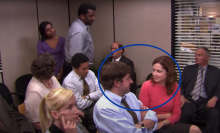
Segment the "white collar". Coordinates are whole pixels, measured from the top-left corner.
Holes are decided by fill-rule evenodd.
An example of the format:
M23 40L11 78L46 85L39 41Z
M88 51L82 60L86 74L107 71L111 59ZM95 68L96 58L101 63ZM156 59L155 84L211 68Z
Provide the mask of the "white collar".
M119 61L121 59L121 55L119 58L115 59L115 61ZM112 61L114 60L113 58Z

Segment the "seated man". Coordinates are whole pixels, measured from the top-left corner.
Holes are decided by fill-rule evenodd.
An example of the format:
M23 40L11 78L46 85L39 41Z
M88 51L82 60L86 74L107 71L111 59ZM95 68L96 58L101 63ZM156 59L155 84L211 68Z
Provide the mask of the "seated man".
M112 102L111 102L103 95L96 104L94 108L93 116L96 126L100 133L146 133L153 132L156 128L160 128L163 126L163 122L157 124L158 120L155 112L151 111L133 111L124 109L113 104L112 101L116 104L127 108L136 109L146 109L133 93L129 92L130 90L130 85L132 81L130 77L130 67L124 63L120 62L111 62L105 65L104 65L101 71L100 78L101 83L105 89L105 94Z
M103 64L104 65L110 62L115 61L119 61L124 63L130 66L131 68L131 74L130 76L133 81L133 82L130 87L130 89L131 93L136 86L136 74L134 70L134 65L133 61L128 58L127 57L123 55L124 51L124 47L123 49L121 49L115 52L108 58L106 60ZM118 42L114 42L111 46L111 52L115 51L115 50L120 48L124 46ZM104 60L103 58L102 62Z
M84 122L85 127L89 130L90 133L96 132L96 129L95 124L93 120L93 108L96 102L102 95L102 93L99 87L97 78L96 77L94 73L90 70L89 69L89 60L87 56L81 53L77 53L72 57L71 64L73 68L73 69L66 77L63 82L63 87L68 89L72 89L74 94L76 98L76 102L77 108L81 110L85 113L84 116Z
M0 132L3 133L35 133L35 131L34 127L28 120L25 116L16 111L10 107L2 97L0 94Z
M195 60L196 64L194 65L189 65L185 67L182 74L181 87L181 99L182 105L181 122L184 123L191 124L192 119L194 119L196 115L197 115L203 118L207 122L206 125L206 133L219 133L219 113L217 109L215 108L217 102L220 97L220 70L216 67L207 64L210 56L210 51L205 47L201 47L199 48L198 48L195 54Z

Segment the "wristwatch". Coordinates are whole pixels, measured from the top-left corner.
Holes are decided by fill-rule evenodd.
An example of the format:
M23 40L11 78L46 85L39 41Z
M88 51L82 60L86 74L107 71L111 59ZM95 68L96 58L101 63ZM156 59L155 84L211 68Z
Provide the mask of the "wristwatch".
M142 122L139 122L139 124L141 125L141 129L143 132L147 129L146 128Z
M86 99L89 100L90 98L89 94L88 96L87 94Z
M166 121L164 119L163 124L165 127L166 125Z

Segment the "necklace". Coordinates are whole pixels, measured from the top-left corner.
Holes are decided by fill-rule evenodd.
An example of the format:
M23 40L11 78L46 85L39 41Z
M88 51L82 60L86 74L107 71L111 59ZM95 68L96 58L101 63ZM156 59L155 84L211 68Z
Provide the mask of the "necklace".
M41 83L45 85L47 88L50 87L51 83L52 83L51 78L47 83L47 85L45 82L41 81Z

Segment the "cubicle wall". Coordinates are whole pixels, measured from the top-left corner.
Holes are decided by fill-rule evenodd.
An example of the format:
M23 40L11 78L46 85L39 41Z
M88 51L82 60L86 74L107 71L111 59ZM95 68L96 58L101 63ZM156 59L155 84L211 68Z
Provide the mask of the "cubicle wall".
M39 23L45 20L53 23L58 35L65 37L69 26L69 22L74 21L77 16L77 11L79 6L84 0L38 0L6 0L8 1L0 0L0 28L2 32L0 34L0 43L2 58L2 64L5 84L13 91L14 89L14 81L20 76L24 74L30 73L30 64L37 54L36 45L39 38L38 31L38 23ZM123 45L136 44L150 44L161 48L170 53L171 49L171 0L153 0L155 1L147 0L86 0L95 4L97 8L96 12L95 21L90 28L94 42L95 50L94 58L95 62L95 67L98 69L102 59L106 57L110 52L110 45L115 41L120 41ZM139 84L143 82L147 76L152 70L151 66L152 62L157 56L164 55L164 53L156 49L148 47L137 46L135 47L130 47L125 49L125 55L133 60L135 64L135 68L137 75L137 83Z

